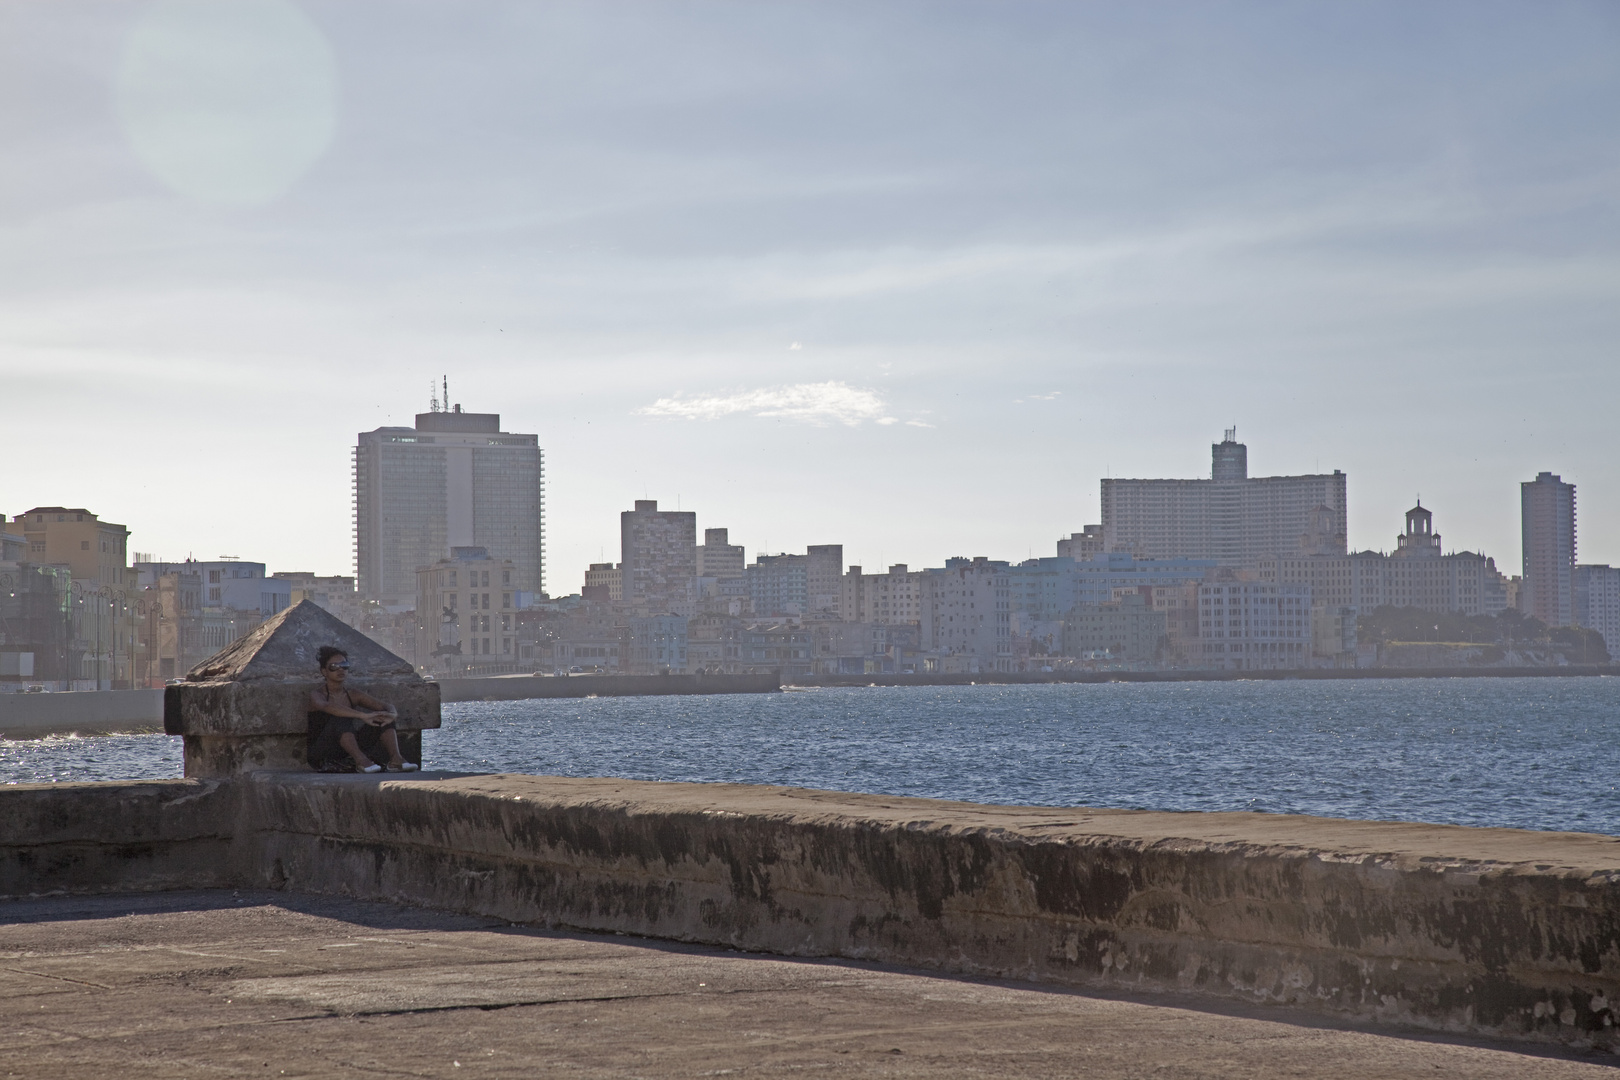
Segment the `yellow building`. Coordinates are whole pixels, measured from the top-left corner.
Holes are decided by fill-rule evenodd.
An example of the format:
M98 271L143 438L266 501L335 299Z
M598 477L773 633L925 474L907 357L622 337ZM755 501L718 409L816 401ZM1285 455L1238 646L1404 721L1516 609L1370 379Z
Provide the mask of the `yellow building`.
M99 520L97 516L82 508L38 507L15 517L6 530L23 537L26 544L25 561L39 565L65 565L70 569L74 580L121 587L134 584L128 568L127 543L130 532L125 526Z
M23 539L22 561L42 567L66 567L72 593L66 598L73 632L67 646L65 689L116 688L132 686L136 649L133 595L136 578L128 566L127 549L129 530L123 525L103 521L84 508L36 507L4 524L7 532Z

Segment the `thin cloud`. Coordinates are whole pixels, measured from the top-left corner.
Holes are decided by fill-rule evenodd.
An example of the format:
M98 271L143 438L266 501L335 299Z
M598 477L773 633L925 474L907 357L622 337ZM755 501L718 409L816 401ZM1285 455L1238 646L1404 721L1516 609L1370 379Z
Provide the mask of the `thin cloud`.
M636 411L640 415L702 420L713 420L740 414L764 418L780 418L820 425L837 422L851 427L868 420L883 424L895 422L887 413L887 406L880 396L871 390L853 387L843 382L830 381L821 383L806 383L721 394L662 398Z

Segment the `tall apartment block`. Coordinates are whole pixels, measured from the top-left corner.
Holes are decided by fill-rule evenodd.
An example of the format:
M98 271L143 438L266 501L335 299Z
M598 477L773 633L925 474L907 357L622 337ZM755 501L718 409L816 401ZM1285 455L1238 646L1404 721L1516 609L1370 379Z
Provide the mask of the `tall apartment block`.
M360 595L395 611L410 610L417 600L417 571L450 557L452 548L482 546L495 561L511 561L515 576L514 591L537 593L544 589L543 454L536 435L502 432L499 414L467 413L457 404L453 409L416 415L414 427L385 427L359 435L354 457L355 562Z
M1519 609L1553 627L1571 625L1575 620L1573 579L1576 554L1576 506L1575 485L1562 482L1561 476L1541 471L1535 480L1521 484L1521 519L1523 571Z
M632 511L621 512L621 589L624 602L642 610L657 614L674 612L688 602L688 582L697 574L696 512L660 511L656 500L636 500Z
M842 544L838 544L808 545L806 559L806 580L808 612L835 613L839 610L841 580L844 572Z
M725 528L710 528L704 530L704 544L697 548L697 576L715 578L735 578L744 576L746 567L746 553L743 545L734 545L729 542L729 530Z
M1598 632L1603 636L1612 656L1620 658L1620 569L1604 564L1576 565L1574 572L1574 601L1576 622L1581 626Z
M1179 558L1213 559L1223 566L1243 566L1265 556L1300 554L1341 555L1347 551L1347 480L1344 473L1267 477L1248 477L1246 445L1235 441L1235 429L1228 429L1222 442L1213 445L1211 479L1103 479L1101 485L1103 547L1109 552L1129 552L1140 558Z

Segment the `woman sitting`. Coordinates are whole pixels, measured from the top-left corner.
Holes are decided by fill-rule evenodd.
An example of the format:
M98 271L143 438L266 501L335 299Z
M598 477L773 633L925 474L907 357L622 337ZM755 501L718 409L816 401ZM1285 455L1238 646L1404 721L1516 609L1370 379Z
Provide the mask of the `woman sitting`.
M309 760L312 767L321 771L346 771L350 761L356 772L378 773L385 767L373 761L368 753L375 754L379 747L388 753L388 771L416 772L418 766L403 759L399 747L396 727L397 709L360 691L346 689L344 684L350 667L346 654L333 646L322 646L317 653L325 684L310 694L310 731L316 733L310 745Z

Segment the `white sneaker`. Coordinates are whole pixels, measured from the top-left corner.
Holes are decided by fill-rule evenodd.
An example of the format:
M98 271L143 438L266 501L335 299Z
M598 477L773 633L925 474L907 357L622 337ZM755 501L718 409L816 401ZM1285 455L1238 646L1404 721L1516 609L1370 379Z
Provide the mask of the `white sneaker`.
M407 761L400 766L400 772L411 772L418 771L420 767L418 764Z
M383 766L379 764L373 763L359 770L359 771L366 774L374 774L383 771Z

